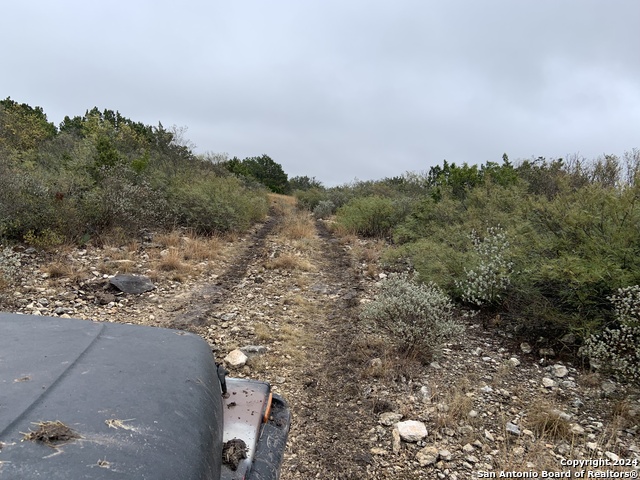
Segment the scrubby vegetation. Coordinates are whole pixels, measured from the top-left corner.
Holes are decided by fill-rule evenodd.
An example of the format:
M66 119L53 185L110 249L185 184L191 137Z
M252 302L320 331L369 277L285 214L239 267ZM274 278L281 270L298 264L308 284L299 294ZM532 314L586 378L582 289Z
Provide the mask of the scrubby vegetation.
M11 241L23 241L38 247L54 246L64 242L85 242L115 229L129 235L136 234L142 229L165 229L185 227L197 233L210 234L215 232L242 231L267 213L266 187L279 188L266 182L280 166L266 156L245 160L243 164L254 165L256 172L248 172L246 176L234 174L225 162L208 155L196 156L183 136L183 129L155 127L133 121L116 112L94 108L82 116L66 117L59 127L50 122L41 108L18 103L8 98L0 102L0 238Z
M361 312L361 318L374 321L381 327L389 332L402 343L401 348L408 354L423 359L428 359L438 354L440 349L445 341L462 332L462 328L453 318L454 305L448 297L440 288L433 284L423 284L417 283L406 274L393 274L381 283L380 290L376 300L365 305Z
M637 328L621 320L610 300L620 290L640 284L640 176L640 151L634 150L619 158L610 154L594 160L577 158L547 160L540 158L512 163L505 154L500 164L492 162L476 166L448 164L432 167L426 174L411 174L375 182L361 182L333 189L312 189L296 192L300 205L312 210L323 202L331 201L336 207L335 227L340 231L388 239L390 245L383 258L388 268L398 271L416 271L422 283L433 282L455 301L478 312L482 318L500 316L504 327L513 333L534 342L559 343L577 350L582 343L594 363L633 377L627 366L636 362Z

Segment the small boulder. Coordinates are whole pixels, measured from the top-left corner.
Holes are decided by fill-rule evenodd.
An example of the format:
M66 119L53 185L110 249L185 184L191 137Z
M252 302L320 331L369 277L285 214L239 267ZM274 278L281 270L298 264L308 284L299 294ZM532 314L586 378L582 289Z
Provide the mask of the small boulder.
M230 367L235 368L240 368L244 366L247 362L248 358L241 350L237 349L232 351L224 358L224 362Z
M545 388L552 388L556 386L556 382L553 380L547 377L545 377L542 379L542 383Z
M412 420L405 421L396 423L395 428L398 432L401 439L407 442L417 442L425 438L428 433L425 424L421 422Z
M439 457L437 448L433 446L427 446L416 453L416 459L420 464L423 467L435 464Z
M520 436L521 434L520 430L518 426L510 422L507 422L505 427L507 432L515 436Z
M551 367L553 375L558 378L563 378L567 376L568 374L568 369L563 365L560 364L556 364Z

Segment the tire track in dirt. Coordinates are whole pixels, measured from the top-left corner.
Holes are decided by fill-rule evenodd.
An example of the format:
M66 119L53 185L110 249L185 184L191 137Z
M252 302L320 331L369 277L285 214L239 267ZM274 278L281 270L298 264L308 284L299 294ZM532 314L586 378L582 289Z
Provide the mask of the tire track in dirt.
M320 340L320 349L317 353L316 361L303 372L308 381L303 382L304 389L300 396L295 396L297 416L291 435L294 439L303 439L292 443L283 470L282 479L317 478L338 479L371 478L367 468L372 462L366 439L367 432L376 425L368 406L360 402L361 394L359 385L360 373L357 366L352 363L350 356L353 340L359 333L356 308L358 304L359 280L351 264L351 259L326 229L319 221L317 225L321 248L315 252L314 259L325 282L334 293L323 299L321 322L309 325L312 335Z
M192 301L189 308L169 322L168 327L200 333L201 328L207 325L219 308L219 304L225 302L227 297L233 294L233 289L246 275L248 267L261 255L264 249L267 236L274 230L280 220L281 216L272 208L266 222L259 228L246 240L247 245L238 257L234 259L230 267L218 277L215 283L205 285L192 295Z

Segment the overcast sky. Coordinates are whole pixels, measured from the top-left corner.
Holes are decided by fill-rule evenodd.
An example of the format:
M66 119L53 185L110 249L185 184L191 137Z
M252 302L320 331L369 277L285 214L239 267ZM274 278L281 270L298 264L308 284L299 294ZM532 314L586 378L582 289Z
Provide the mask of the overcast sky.
M500 160L505 151L512 160L541 156L558 157L578 153L590 159L605 153L619 154L640 146L640 0L224 0L109 0L20 0L0 4L2 57L0 97L43 107L50 121L59 124L65 115L81 115L94 106L116 110L135 121L156 125L187 127L186 137L196 145L196 152L226 153L241 158L268 153L290 176L311 175L328 186L428 170L443 161L474 164Z

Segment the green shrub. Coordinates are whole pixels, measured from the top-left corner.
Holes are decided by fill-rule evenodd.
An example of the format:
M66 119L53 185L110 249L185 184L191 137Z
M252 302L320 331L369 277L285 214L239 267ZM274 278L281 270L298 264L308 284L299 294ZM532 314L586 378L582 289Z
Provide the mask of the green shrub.
M175 221L178 225L190 227L198 233L209 234L215 232L240 231L245 230L254 222L263 218L267 214L268 205L265 190L254 191L243 188L240 180L234 177L222 178L211 175L198 178L185 178L171 185L169 201Z
M383 237L389 235L392 229L400 222L402 213L398 211L392 199L382 197L370 196L371 197L356 198L350 201L345 205L338 209L336 220L339 231L349 234L356 234L368 237Z
M307 210L311 212L317 207L320 202L327 200L327 196L325 190L318 188L311 188L307 190L298 190L294 191L294 195L297 200L297 204L299 208Z
M406 274L392 274L381 283L379 293L375 300L364 305L360 315L362 319L374 321L378 326L395 336L407 354L413 354L423 359L428 359L438 354L445 341L462 332L462 327L453 318L453 305L448 296L434 284L420 284Z

